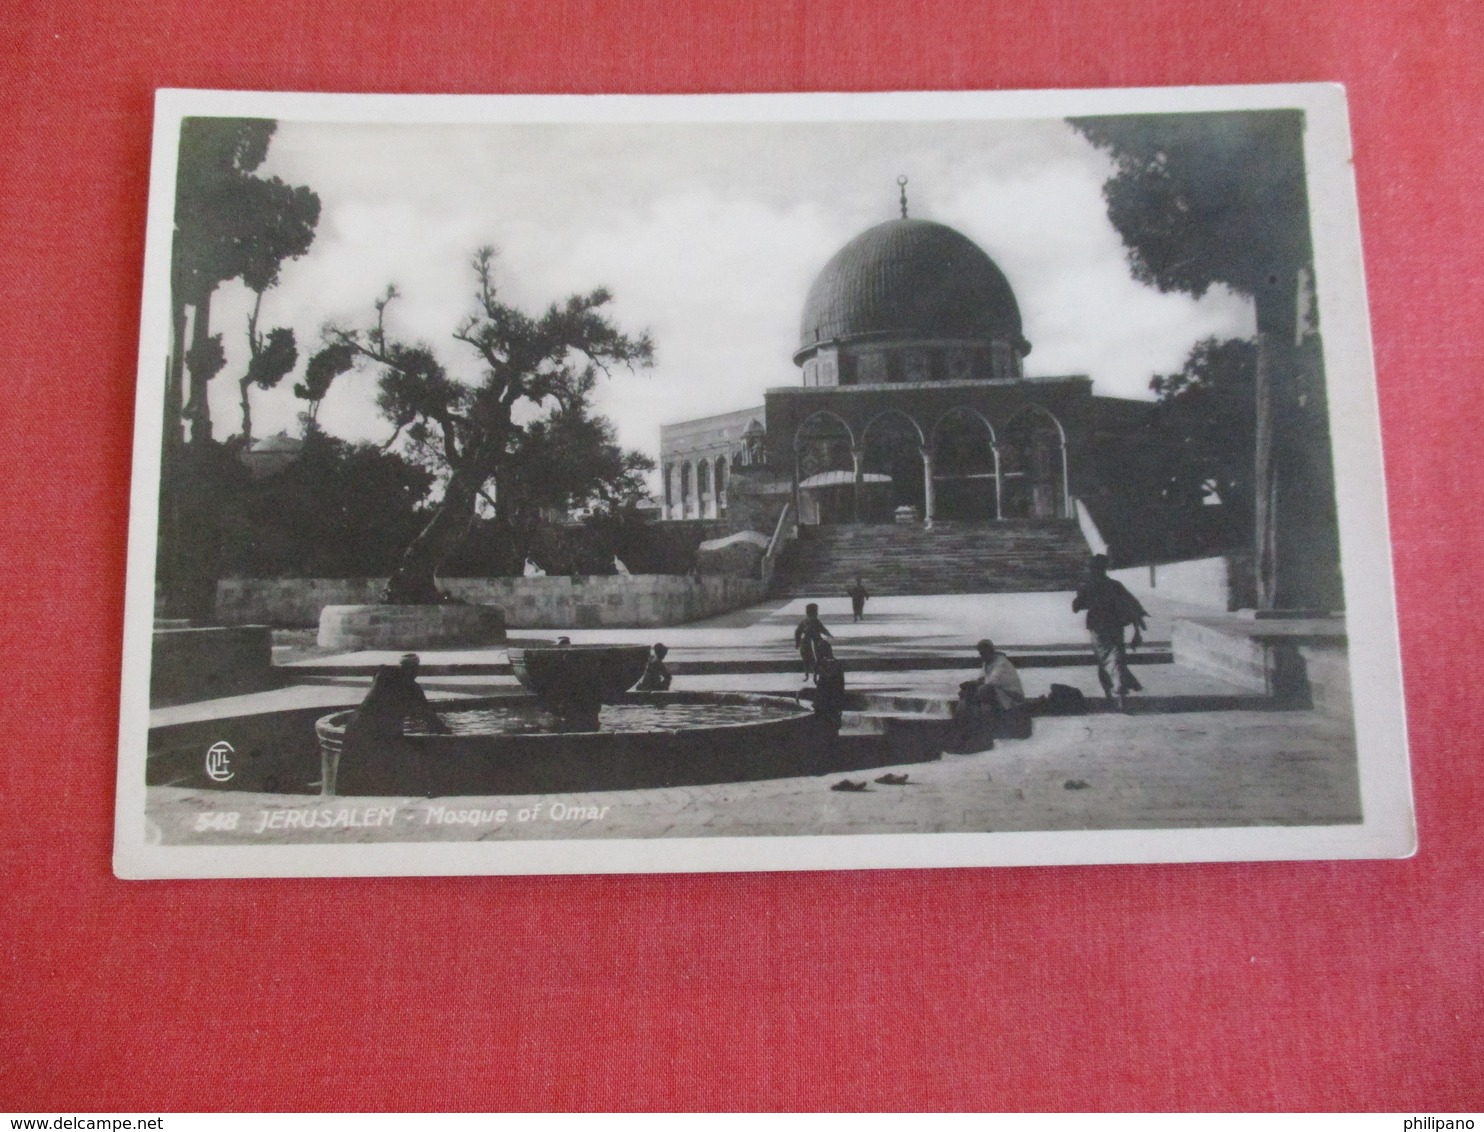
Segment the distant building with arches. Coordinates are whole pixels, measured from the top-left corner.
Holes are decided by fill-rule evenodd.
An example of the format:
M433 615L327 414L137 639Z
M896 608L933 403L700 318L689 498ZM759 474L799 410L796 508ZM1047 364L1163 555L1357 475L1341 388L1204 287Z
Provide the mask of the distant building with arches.
M1023 362L1030 351L1014 292L999 266L967 236L941 223L903 217L874 226L851 240L825 264L807 294L794 361L802 373L800 385L767 389L763 406L663 427L661 437L666 519L725 517L727 478L740 465L765 465L775 486L786 479L801 530L850 524L987 525L1040 523L1076 530L1077 500L1102 495L1120 453L1148 418L1151 403L1095 396L1088 376L1026 377Z
M662 517L669 520L726 518L728 512L727 493L732 474L739 467L760 466L766 461L764 409L760 407L661 426Z

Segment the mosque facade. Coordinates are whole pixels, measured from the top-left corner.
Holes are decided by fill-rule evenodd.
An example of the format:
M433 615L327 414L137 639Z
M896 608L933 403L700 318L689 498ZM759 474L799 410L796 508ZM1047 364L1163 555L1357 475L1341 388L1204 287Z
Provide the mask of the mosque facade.
M799 524L968 522L982 524L1075 518L1078 498L1096 498L1117 474L1117 454L1148 418L1149 403L1095 396L1087 376L1026 377L1023 363L1030 352L1014 291L1000 267L972 240L947 225L907 216L904 199L901 217L872 227L848 242L824 265L807 294L794 361L801 373L799 385L767 389L764 405L665 426L661 433L664 519L726 518L729 482L739 469L766 466L777 483L786 481Z

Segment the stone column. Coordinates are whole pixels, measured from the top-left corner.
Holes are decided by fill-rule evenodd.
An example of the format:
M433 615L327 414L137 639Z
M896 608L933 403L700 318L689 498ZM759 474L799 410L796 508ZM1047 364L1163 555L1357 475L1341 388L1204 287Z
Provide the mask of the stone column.
M859 448L852 448L852 454L854 474L853 499L853 521L857 523L861 522L862 513L863 467L864 452Z
M934 519L934 493L932 453L930 446L922 446L920 450L924 468L924 525L931 529Z
M990 447L994 470L994 488L995 498L994 517L997 521L1003 519L1002 502L1002 487L1000 454L997 444L992 443Z
M795 518L797 523L802 523L802 495L800 487L800 459L796 440L793 451L793 494Z
M1062 478L1061 518L1074 518L1070 485L1069 464L1065 436L1062 434L1060 441L1060 458Z

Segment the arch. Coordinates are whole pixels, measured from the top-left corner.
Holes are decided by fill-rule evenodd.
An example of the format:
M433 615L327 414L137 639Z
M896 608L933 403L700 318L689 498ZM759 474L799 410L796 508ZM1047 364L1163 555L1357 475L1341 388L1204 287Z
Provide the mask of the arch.
M698 517L703 518L714 517L711 496L711 465L708 459L702 458L697 461L696 468L696 482L698 509Z
M663 482L663 501L665 509L665 517L670 517L670 510L673 505L672 479L674 475L674 463L666 463L663 468L662 474Z
M1039 416L1045 418L1056 431L1060 443L1065 445L1066 437L1064 428L1059 420L1049 409L1039 404L1025 404L1012 415L1006 425L1007 429L1016 422L1019 418L1027 416Z
M797 428L793 441L796 502L799 521L805 524L836 523L854 519L855 439L854 433L842 418L826 410L818 410L806 417Z
M926 443L926 439L920 426L916 420L901 410L892 408L884 410L871 419L862 431L861 442L864 446L867 437L873 428L891 419L895 419L904 422L916 436L919 445Z
M894 522L896 509L905 506L915 507L919 516L926 514L926 472L924 462L925 439L921 427L915 419L900 410L888 409L876 415L863 430L859 452L861 469L860 518L866 521L887 523Z
M993 427L982 414L966 406L956 406L943 413L934 425L931 436L936 517L944 519L977 522L991 521L1000 518L1002 504L999 454Z
M935 444L937 437L945 422L956 416L966 416L974 418L981 424L988 433L992 441L995 439L995 431L990 421L980 411L968 406L954 406L943 413L934 424L931 435Z
M681 462L680 467L680 487L679 496L680 518L689 518L692 477L692 471L690 462Z
M795 450L799 448L801 441L818 435L834 435L835 431L829 428L829 422L833 422L842 431L849 440L851 447L855 445L854 433L844 419L829 410L816 410L805 417L796 430L794 441Z
M1002 488L1002 512L1005 518L1068 518L1071 514L1068 490L1066 432L1054 414L1040 405L1027 405L1012 415L1002 431L1000 445Z

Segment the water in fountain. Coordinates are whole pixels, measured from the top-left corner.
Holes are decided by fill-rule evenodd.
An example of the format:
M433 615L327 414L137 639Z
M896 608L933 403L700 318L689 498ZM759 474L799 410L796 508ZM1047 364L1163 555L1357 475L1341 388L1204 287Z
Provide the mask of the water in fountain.
M796 708L761 702L646 702L604 705L599 716L599 731L619 733L671 732L706 727L733 726L794 717L801 713ZM468 710L441 710L438 715L453 735L526 735L568 733L574 730L570 721L522 702ZM428 734L415 728L408 728L407 734Z

